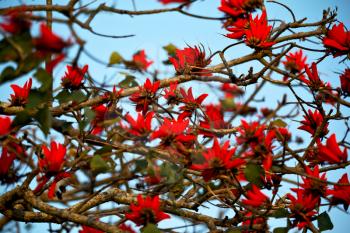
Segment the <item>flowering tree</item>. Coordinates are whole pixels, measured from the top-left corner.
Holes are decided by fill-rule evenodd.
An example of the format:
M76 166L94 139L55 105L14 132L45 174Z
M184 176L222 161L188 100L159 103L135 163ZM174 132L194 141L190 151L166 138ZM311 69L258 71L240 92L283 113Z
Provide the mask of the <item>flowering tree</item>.
M340 86L333 86L325 81L318 69L329 56L344 64L350 57L350 34L345 25L337 20L337 12L328 10L315 22L297 18L289 7L277 1L249 0L221 0L217 7L222 13L222 18L194 14L189 11L197 6L194 0L159 0L165 7L143 11L119 9L112 5L102 3L96 7L76 0L71 0L64 4L53 5L51 0L47 0L47 4L14 6L1 9L2 14L0 47L2 70L0 76L0 84L10 82L13 93L0 103L0 140L1 144L0 173L1 190L0 201L0 229L4 229L15 221L30 223L61 223L57 230L50 227L49 232L70 232L79 229L81 233L112 232L177 232L202 230L216 232L287 232L294 229L315 232L333 229L333 225L327 211L336 208L347 210L350 203L350 185L346 169L350 163L347 158L349 125L350 68L345 69L339 76ZM131 35L120 36L99 34L92 24L95 17L104 12L134 16L172 12L203 20L217 20L221 22L227 37L232 43L219 51L211 52L200 44L179 48L172 44L163 46L169 57L162 64L171 67L173 75L166 77L156 70L149 71L153 62L144 50L136 51L130 59L116 52L111 53L108 65L123 70L124 79L113 83L99 82L88 70L95 64L80 64L81 54L86 53L85 45L88 38L82 38L75 29L75 25L102 37L127 40ZM276 105L256 98L268 84L288 91L289 95L282 95ZM292 22L269 19L265 4L277 4L291 14ZM216 94L216 101L207 101L213 93L197 93L186 83L209 84ZM52 27L53 23L67 25L71 34L70 39L63 39ZM250 54L239 54L234 58L227 55L228 51L238 46L249 47ZM54 75L55 66L68 62L63 78ZM284 223L273 229L269 228L270 219L282 219ZM332 132L333 121L345 125L342 132ZM247 73L239 73L239 67L244 64L252 66ZM14 84L20 78L27 80L23 86ZM184 221L180 228L173 224L179 219ZM210 214L201 210L207 206L212 209ZM331 176L333 171L338 171L339 177ZM308 136L305 141L299 135L304 133ZM39 33L31 29L39 25ZM60 17L53 17L52 12L59 13ZM54 85L59 78L60 85ZM306 58L313 55L316 59Z

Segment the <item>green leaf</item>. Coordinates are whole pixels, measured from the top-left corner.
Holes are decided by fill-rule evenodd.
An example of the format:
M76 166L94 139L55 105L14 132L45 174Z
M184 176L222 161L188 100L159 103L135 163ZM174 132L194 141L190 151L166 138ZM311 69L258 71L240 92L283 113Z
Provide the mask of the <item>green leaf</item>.
M107 162L99 155L95 155L90 161L90 167L93 173L96 174L108 172L110 169L110 168Z
M260 166L256 164L252 163L248 163L246 166L246 168L244 170L244 174L247 180L252 183L256 185L261 186L262 185L262 181L261 177L265 176L264 175L264 169Z
M326 211L317 216L317 221L319 230L322 231L331 230L333 229L333 225L331 220L327 212Z
M169 56L175 56L176 54L177 47L173 44L171 43L167 44L169 45L163 46L163 49L167 52Z
M142 171L146 169L148 165L148 161L145 159L140 159L142 160L137 160L135 163L136 166L135 171Z
M289 213L287 209L283 208L280 208L273 212L273 215L272 213L271 217L278 218L284 218L290 215L289 214Z
M150 224L148 224L140 230L142 231L140 232L145 233L161 233L161 232L157 227L156 225L152 224L148 223Z
M288 124L281 119L277 119L275 120L270 123L270 127L274 126L279 127L286 127L287 125Z
M176 166L172 166L171 164L167 163L163 163L160 167L160 175L167 178L166 181L168 184L172 184L175 183L182 177L181 174L180 175Z
M19 113L17 113L15 118L14 119L12 123L12 127L19 126L24 126L28 124L32 121L31 117L28 112L29 111L24 110Z
M124 59L123 58L119 53L114 51L110 56L109 61L109 65L118 64L122 63Z
M279 228L275 228L273 231L273 233L288 233L288 228L286 227L277 227Z
M41 68L39 68L35 74L34 75L34 76L37 80L39 82L42 84L39 90L44 92L50 90L52 85L52 76L43 69Z
M85 94L80 90L75 90L71 92L67 90L64 89L55 96L55 100L56 98L58 100L60 104L65 103L72 101L79 103L85 101L87 98Z
M44 108L40 108L34 117L37 120L39 124L40 129L42 130L45 135L48 135L51 127L52 125L52 116L48 106L46 105L45 104Z
M126 75L125 79L118 84L120 86L118 87L124 88L124 89L133 87L138 86L138 82L137 84L136 79L134 76L130 75Z
M32 89L29 94L28 101L28 102L25 107L26 107L26 109L36 108L39 107L45 103L47 103L50 99L49 92L43 92L37 89Z

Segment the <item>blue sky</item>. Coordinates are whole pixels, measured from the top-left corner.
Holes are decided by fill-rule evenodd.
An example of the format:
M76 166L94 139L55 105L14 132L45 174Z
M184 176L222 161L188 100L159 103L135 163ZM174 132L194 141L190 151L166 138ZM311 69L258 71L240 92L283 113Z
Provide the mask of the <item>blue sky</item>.
M225 32L219 21L202 20L174 13L165 13L163 14L131 17L126 15L122 16L110 14L100 14L93 22L92 26L100 33L116 35L135 34L135 37L123 39L114 39L98 37L86 31L82 31L77 27L80 36L87 39L86 49L91 53L107 62L112 51L117 51L126 58L131 58L132 54L144 48L149 58L155 61L150 70L158 69L162 77L171 77L174 69L170 66L165 66L160 62L167 56L161 47L171 42L180 48L190 45L203 44L205 48L214 52L223 48L234 41L223 36ZM338 18L350 29L350 0L285 0L281 2L289 6L294 12L298 20L308 16L308 22L319 21L322 17L323 9L338 7ZM105 77L110 78L111 85L118 83L122 77L119 73L123 69L110 68L94 62L88 57L83 55L80 61L80 65L89 64L89 71L93 78L100 81ZM345 68L346 64L339 64L340 59L327 58L319 68L322 79L330 82L335 86L339 86L338 76L335 72L340 72ZM205 0L196 2L188 10L193 13L210 16L223 16L218 10L220 0ZM346 232L347 222L349 216L334 208L330 214L335 227L332 232ZM291 21L290 14L283 8L273 3L266 3L268 19L276 18ZM284 89L271 86L272 93L266 88L258 97L265 96L267 101L274 107L283 93L288 93ZM165 7L154 0L135 0L137 10L153 9ZM244 55L252 51L244 46L240 46L229 50L225 56L229 60ZM215 94L211 94L211 89L205 84L191 84L197 93L209 92L208 102L217 100ZM119 8L133 10L132 0L110 0L102 2L109 4L114 4ZM9 87L10 82L0 86L0 101L6 101L12 92ZM54 75L57 87L66 67L62 64L55 70ZM67 27L60 25L54 25L54 31L67 38L69 37ZM332 132L342 135L343 128L342 124L334 124L331 128ZM236 74L245 73L250 66L243 65L233 69ZM1 7L20 2L7 0L0 2ZM47 224L42 224L36 229L45 232ZM136 74L140 84L147 76ZM44 1L23 1L27 4L41 3ZM213 58L212 65L220 62L217 58ZM62 4L63 1L54 0L54 4ZM308 62L312 62L315 56L309 56ZM254 88L253 86L246 89L249 94ZM27 79L21 79L17 82L23 84ZM345 115L349 115L349 109L344 109ZM100 0L92 5L101 4Z

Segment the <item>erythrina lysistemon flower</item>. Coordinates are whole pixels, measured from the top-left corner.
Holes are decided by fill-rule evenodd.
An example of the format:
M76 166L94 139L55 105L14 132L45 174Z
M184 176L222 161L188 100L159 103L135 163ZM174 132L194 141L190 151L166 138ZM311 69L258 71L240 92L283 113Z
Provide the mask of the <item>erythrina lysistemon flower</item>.
M269 203L269 198L263 193L261 191L257 186L253 184L252 187L252 189L247 191L245 195L247 199L243 199L242 202L245 205L250 206L256 208L268 203Z
M28 17L25 12L25 7L21 8L23 9L16 10L12 10L4 13L4 22L0 24L0 28L6 32L9 33L14 34L18 34L29 31L29 30L31 26L31 22L25 17Z
M324 45L333 55L335 57L343 55L347 55L350 56L350 31L345 31L345 28L343 23L339 23L338 25L334 25L331 30L328 31L325 38L323 38L323 43Z
M81 85L84 78L84 76L88 69L88 65L86 65L82 68L76 67L78 66L73 66L67 65L67 70L61 80L61 85L65 88L74 89L78 89Z
M96 106L94 106L90 109L94 110L95 116L91 123L92 129L92 134L96 135L101 133L103 129L103 123L105 120L107 116L108 111L108 107L102 104Z
M308 132L312 135L314 135L315 134L318 127L321 126L322 122L323 122L324 118L321 113L317 110L313 110L315 111L313 113L309 108L308 113L308 114L303 116L304 118L305 119L301 121L302 126L301 126L297 128ZM322 137L328 134L328 123L326 123L322 129L319 136Z
M167 219L171 217L160 209L161 204L159 200L159 196L149 197L143 198L141 194L140 193L137 197L137 202L135 205L134 203L130 204L130 212L125 214L125 218L132 221L138 225L138 226L142 225L145 226L149 223L155 224L165 219Z
M309 177L302 177L303 183L299 185L304 189L304 194L309 195L309 194L313 196L320 197L320 196L324 197L327 191L327 185L326 172L321 175L320 174L319 167L317 166L314 167L313 170L307 166L305 168L306 173Z
M343 72L340 76L341 89L344 94L349 96L350 94L350 70L348 67L346 70L345 68L344 74Z
M130 128L127 128L127 131L131 134L138 137L142 137L146 136L151 132L152 132L151 126L151 122L154 115L154 112L148 112L145 117L141 114L139 112L136 121L131 115L127 114L125 117L125 118L130 125Z
M31 78L23 85L25 86L21 87L15 84L12 84L11 86L12 90L13 88L14 94L11 94L11 104L15 106L21 106L25 105L28 101L28 99L30 91L32 84L32 80Z
M223 12L227 14L229 16L234 18L243 16L244 15L250 12L252 12L259 8L261 8L263 4L263 0L221 0L221 4L218 9Z
M240 18L236 20L227 25L226 30L230 31L232 33L226 34L226 37L233 39L242 39L245 35L246 30L249 28L249 20L246 18Z
M15 161L16 155L15 153L10 153L6 147L4 147L3 146L2 151L0 158L0 165L1 163L0 170L0 180L2 180L2 176L3 177L8 173L11 166L12 166L14 159Z
M320 162L326 162L330 164L337 164L343 162L347 162L347 150L345 147L343 151L340 150L339 145L337 142L335 134L333 134L326 140L326 145L322 145L319 141L317 142L318 150L318 155L317 157Z
M147 79L144 84L144 85L139 87L139 91L132 94L129 98L132 102L136 103L136 111L140 112L141 110L143 115L147 113L149 104L152 104L156 97L156 93L159 88L160 83L161 82L157 81L153 83L148 79Z
M215 105L212 104L205 106L205 114L204 118L200 123L200 127L202 127L208 129L223 129L228 128L229 124L225 122L221 104ZM207 131L201 130L200 133L206 136L214 137L213 136L215 135L212 133Z
M183 119L187 117L191 117L192 113L198 108L202 105L201 104L208 95L209 94L203 94L196 98L194 98L192 91L192 87L190 87L186 93L185 89L181 88L180 87L180 92L183 98L181 100L184 104L185 105L180 107L180 109L183 111L179 116L180 119Z
M238 158L232 158L237 148L229 149L229 141L225 142L221 148L220 144L216 138L214 140L213 147L204 151L203 156L205 160L203 164L193 164L191 167L192 169L201 171L203 177L206 182L216 177L221 174L225 174L229 170L239 167L245 163L245 160Z
M305 56L304 55L302 50L301 49L295 52L296 53L291 52L286 55L286 60L282 62L284 65L286 70L290 72L292 74L297 75L302 72L304 68L306 65L306 61L307 57ZM304 79L306 77L303 75L299 75L300 79ZM286 79L287 77L283 78Z
M136 68L142 71L146 71L151 64L153 64L153 61L149 60L147 60L145 52L145 50L140 50L142 51L139 51L133 55L133 61L136 66Z
M3 136L4 136L10 133L11 131L11 127L12 121L10 117L1 117L0 115L0 126L1 124L0 131L0 137Z
M306 64L305 69L305 71L307 75L308 79L300 77L300 80L310 87L310 89L314 91L318 91L321 87L325 87L325 86L324 82L320 79L316 63L313 62L311 66L311 70Z
M327 195L332 195L331 201L330 199L331 204L335 204L335 205L339 204L343 204L344 205L344 209L347 210L349 205L350 205L350 185L349 181L348 176L347 174L343 174L343 176L338 180L337 184L343 184L341 185L337 185L335 184L333 189L327 191Z
M211 76L211 74L208 70L204 69L206 66L210 64L211 60L207 58L204 49L198 48L200 47L194 46L196 47L189 47L185 48L182 50L176 49L176 56L174 57L170 57L169 60L173 65L175 69L178 74L189 74L189 73L197 75L206 76Z

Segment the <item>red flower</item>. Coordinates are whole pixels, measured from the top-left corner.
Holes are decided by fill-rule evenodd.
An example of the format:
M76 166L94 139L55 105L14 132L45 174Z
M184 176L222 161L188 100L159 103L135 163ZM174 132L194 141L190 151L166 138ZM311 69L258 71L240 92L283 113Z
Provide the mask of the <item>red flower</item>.
M153 61L147 60L146 55L144 50L141 50L133 55L133 61L136 65L137 68L142 71L146 71L149 66L153 63Z
M303 182L304 183L299 185L304 189L304 194L308 195L310 194L316 197L325 196L325 195L327 191L327 184L326 173L323 173L320 177L319 169L318 165L317 167L316 165L312 171L309 167L305 167L306 174L314 178L304 177L302 177Z
M180 92L183 98L182 101L185 105L180 107L181 110L183 111L179 116L180 119L183 119L187 117L191 117L192 113L198 108L202 105L201 104L208 95L209 94L203 94L196 98L196 100L193 96L192 89L192 87L190 87L187 92L182 88L180 88Z
M56 195L56 193L58 197L61 198L61 193L56 191L57 183L60 181L64 179L72 177L71 176L71 174L67 172L61 172L57 174L54 179L48 190L48 198L51 199L55 197ZM47 181L44 181L44 183L47 183Z
M136 111L140 112L141 110L144 116L148 110L148 107L153 101L156 97L156 93L159 88L160 82L158 81L153 83L148 79L147 79L144 84L144 85L139 87L139 92L137 92L133 94L129 97L130 100L136 103Z
M246 205L257 208L258 207L269 202L269 198L263 193L261 191L257 186L253 184L251 190L247 191L246 195L247 199L243 199L242 202L245 206Z
M11 86L12 90L13 88L14 94L11 94L11 101L12 105L16 106L20 106L24 105L28 102L28 98L32 84L32 80L31 78L23 85L25 86L21 87L15 84L12 84Z
M237 86L236 84L228 83L224 83L223 85L222 83L221 90L225 92L225 97L228 98L232 98L236 96L240 96L245 93L244 92L244 91Z
M324 162L326 162L330 164L336 164L347 161L347 151L345 147L343 151L343 153L340 149L338 143L337 143L335 134L332 134L327 140L326 145L322 145L319 141L317 144L318 144L318 157L319 161Z
M212 104L205 106L205 116L203 121L200 121L200 127L206 128L209 129L213 128L214 129L221 129L228 128L229 124L228 123L224 121L224 118L221 105L215 105ZM201 131L200 133L205 135L208 136L213 136L215 135L211 133L206 131Z
M318 91L319 88L324 87L325 87L325 85L322 80L320 80L317 68L316 63L313 62L311 66L311 71L308 66L305 66L305 70L307 74L308 78L309 79L303 78L301 78L301 82L302 81L306 84L312 89L310 90Z
M346 69L345 69L344 73L340 75L340 79L341 87L342 90L345 95L350 95L350 69L348 68Z
M24 13L24 8L22 12L22 10L13 10L6 13L5 12L4 18L4 22L0 23L0 27L5 31L12 34L17 34L29 31L29 30L31 26L31 22L25 18L28 16Z
M347 210L349 205L350 205L350 185L349 180L347 174L344 174L339 180L337 183L342 184L344 185L339 186L341 185L334 185L334 186L333 190L328 190L327 195L332 195L331 203L334 204L343 204L345 209Z
M265 9L259 19L258 15L253 19L252 15L249 16L249 27L245 32L245 43L249 46L253 48L259 48L263 49L268 48L275 44L275 42L271 41L270 40L270 35L272 27L268 25L266 12Z
M293 226L297 226L300 231L302 229L309 225L312 221L312 217L317 213L314 209L318 206L319 200L319 196L305 195L304 190L298 189L293 191L295 191L298 197L295 197L288 193L286 198L290 199L291 203L289 205L289 209L290 209L292 213L289 217L291 218L295 218L294 223L293 221Z
M92 107L93 112L94 110L95 116L92 122L91 123L93 130L92 129L92 134L96 135L101 133L103 129L103 123L107 116L108 110L108 108L104 105L103 104L96 106Z
M0 126L1 124L0 131L0 136L3 136L9 134L11 131L11 126L12 122L10 117L1 117L0 115Z
M263 0L221 0L221 4L219 8L218 9L223 12L230 16L235 18L254 11L258 8L261 8L263 4Z
M152 131L151 126L151 122L154 115L154 112L148 112L145 117L139 113L138 112L137 120L134 120L131 115L127 114L125 117L125 118L128 122L130 124L130 128L126 130L131 134L138 137L142 137L146 136Z
M242 144L246 143L250 145L252 149L253 149L264 141L265 137L264 131L266 127L258 122L247 123L245 120L241 120L241 127L237 130L240 134L236 139L238 144Z
M245 36L246 30L250 29L249 28L249 20L245 18L239 18L226 27L227 30L231 32L232 33L226 34L226 37L233 39L241 39Z
M51 53L61 53L64 48L70 45L70 42L64 40L52 32L50 28L48 28L43 22L40 26L40 33L41 33L39 37L34 39L33 42L37 50L44 54Z
M0 170L0 179L6 175L7 174L8 174L10 168L14 161L16 157L16 154L14 153L9 152L7 148L5 147L3 147L0 159L0 165L1 163Z
M47 173L56 173L60 171L61 171L63 163L65 161L66 147L61 144L57 143L53 140L51 143L51 151L46 145L42 145L42 149L43 157L39 157L39 167L42 172Z
M189 124L189 120L185 120L181 119L176 120L174 119L172 120L165 118L159 129L153 132L150 137L151 140L158 138L162 139L161 144L161 145L165 146L169 146L173 143L174 143L179 146L181 146L189 144L193 144L193 143L196 138L196 136L191 134L186 133L186 130Z
M301 49L293 53L291 52L286 55L286 60L282 62L284 65L286 70L293 74L297 75L297 74L301 73L304 68L306 65L306 61L307 57L305 56L304 55L302 50ZM304 75L300 75L300 79L302 80L306 78L305 77ZM286 79L286 78L287 77L283 78Z
M65 88L77 89L81 86L84 76L88 69L88 65L85 65L82 69L78 67L74 66L71 66L67 65L67 70L65 73L64 77L62 77L61 82L62 80L61 85Z
M190 74L190 73L203 76L209 76L211 75L208 70L202 69L204 68L208 65L210 64L211 60L206 58L206 55L204 50L195 46L194 48L192 47L185 48L182 50L176 49L176 56L174 57L170 57L169 60L173 65L178 75L179 74Z
M165 219L167 219L171 217L160 209L160 205L159 196L142 198L142 196L140 193L137 197L137 204L131 204L130 207L131 212L125 214L125 218L132 221L138 225L138 226L142 225L145 226L149 223L151 223L155 224Z
M189 3L192 1L190 0L159 0L159 2L160 2L165 5L165 4L178 3Z
M103 231L87 226L83 225L82 228L82 230L79 230L79 233L104 233Z
M169 89L164 89L165 95L164 93L164 98L167 99L167 103L170 104L178 104L180 101L182 97L181 97L177 88L177 86L178 86L176 82L175 83L171 82L173 83L170 83Z
M254 231L252 228L252 226L256 226L258 225L262 227L261 229L267 229L267 219L264 217L258 216L254 216L252 212L248 212L243 216L246 218L250 218L245 220L242 223L242 227L244 227L241 232L244 233L255 233L260 231Z
M321 113L317 110L316 109L313 113L309 108L308 113L308 114L304 116L304 120L301 121L302 126L301 126L297 128L308 132L312 135L314 135L315 134L317 129L322 123L324 119ZM326 123L322 130L320 134L320 137L327 135L328 131L328 123Z
M213 146L211 149L207 149L203 154L204 160L205 158L205 163L201 164L193 164L191 168L195 170L202 171L202 175L205 181L209 181L210 179L214 178L218 175L234 168L237 168L246 162L243 159L239 158L232 159L233 156L236 150L235 148L229 150L229 141L226 141L221 148L217 139L215 137Z
M349 55L350 53L350 33L349 31L345 31L345 28L343 23L339 23L338 25L334 25L331 30L328 31L325 38L323 39L323 43L326 48L333 54L333 57L335 57L343 55Z
M132 233L136 233L131 226L127 225L123 223L124 224L120 224L118 227L119 229L124 231L125 232Z

